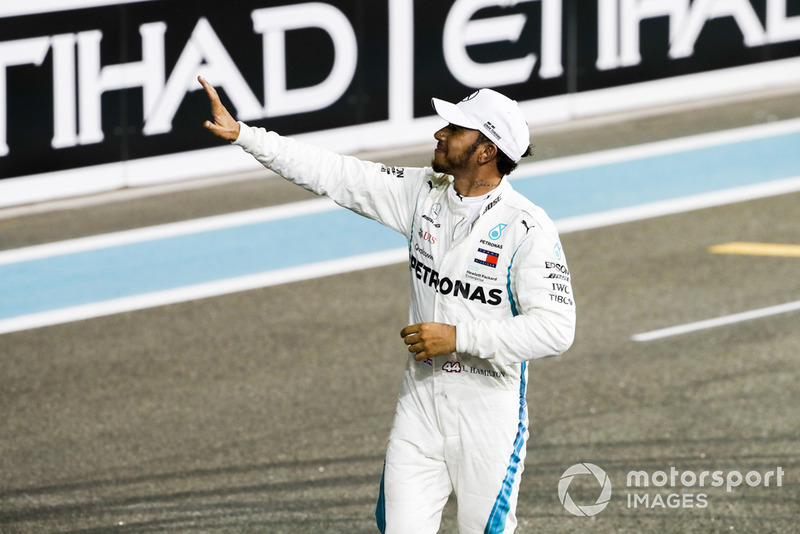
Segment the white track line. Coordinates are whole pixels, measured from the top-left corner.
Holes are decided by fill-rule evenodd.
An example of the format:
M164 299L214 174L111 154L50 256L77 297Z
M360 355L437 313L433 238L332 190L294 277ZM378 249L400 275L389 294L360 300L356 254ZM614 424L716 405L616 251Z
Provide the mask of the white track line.
M578 216L562 218L554 221L561 234L591 229L691 211L791 193L800 191L800 176L693 195L662 201L652 202L624 208Z
M800 119L789 119L781 121L741 127L639 144L576 155L556 158L520 165L516 171L508 177L511 181L530 177L585 168L690 151L717 146L796 133L800 131Z
M321 198L244 211L116 232L8 250L0 252L0 265L32 260L129 244L240 226L333 210L338 207L330 198Z
M324 212L336 209L336 204L328 198L320 198L274 206L208 217L79 238L3 251L0 251L0 265L8 264L153 240L292 217ZM580 216L562 218L554 221L558 229L562 234L678 213L800 191L800 176L717 191Z
M0 320L0 334L8 333L150 308L194 300L289 283L400 263L408 258L408 249L403 248L272 271L161 291L137 295L83 305L37 313Z
M0 265L59 255L223 228L330 210L336 208L332 200L317 199L222 215L51 243L0 252ZM523 165L509 178L515 180L592 166L625 161L735 142L800 132L800 119L789 120L710 133L561 158ZM795 177L729 189L584 216L573 217L556 221L560 232L564 233L681 212L768 196L777 195L800 190L800 177Z
M632 336L631 340L642 342L654 340L717 327L766 317L800 310L800 300L788 303L720 317L716 318L657 330L638 334Z

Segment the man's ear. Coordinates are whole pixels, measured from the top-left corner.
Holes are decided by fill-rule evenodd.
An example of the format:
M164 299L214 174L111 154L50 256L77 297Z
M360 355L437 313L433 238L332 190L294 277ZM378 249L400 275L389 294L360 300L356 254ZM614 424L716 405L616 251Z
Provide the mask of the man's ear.
M498 150L496 144L489 142L487 142L482 145L479 153L479 157L478 162L482 165L486 164L490 162L497 156Z

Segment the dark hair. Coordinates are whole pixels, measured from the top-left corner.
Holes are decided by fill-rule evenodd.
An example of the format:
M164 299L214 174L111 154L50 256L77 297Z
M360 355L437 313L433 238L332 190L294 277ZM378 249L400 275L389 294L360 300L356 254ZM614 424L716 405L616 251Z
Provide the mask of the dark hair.
M501 176L505 176L517 169L518 163L514 161L501 150L498 148L496 162L497 169ZM480 131L478 131L478 138L472 146L471 148L471 152L475 151L479 145L485 142L493 142ZM526 157L532 155L532 147L530 144L522 155L522 157Z

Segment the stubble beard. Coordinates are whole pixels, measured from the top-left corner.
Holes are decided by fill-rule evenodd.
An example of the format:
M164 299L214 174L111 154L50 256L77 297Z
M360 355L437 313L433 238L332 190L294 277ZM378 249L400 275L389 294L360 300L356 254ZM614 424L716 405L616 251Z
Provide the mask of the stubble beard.
M447 153L443 153L444 161L438 162L435 154L431 161L431 166L434 171L438 173L452 174L456 171L467 168L471 157L479 145L477 143L465 149L461 154L452 159L448 159Z

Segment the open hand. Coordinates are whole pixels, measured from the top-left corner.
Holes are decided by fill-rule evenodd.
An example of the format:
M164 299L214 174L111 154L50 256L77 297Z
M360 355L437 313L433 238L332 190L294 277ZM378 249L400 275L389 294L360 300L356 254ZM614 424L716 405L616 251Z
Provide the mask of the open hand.
M415 353L415 360L419 361L438 356L448 355L456 350L456 327L452 325L440 323L418 323L420 324L410 325L402 329L401 335L410 352Z
M240 125L232 116L221 102L218 94L215 88L206 80L202 77L198 75L198 80L205 90L210 100L213 122L209 120L205 121L204 126L206 129L219 138L229 141L234 141L239 137Z

